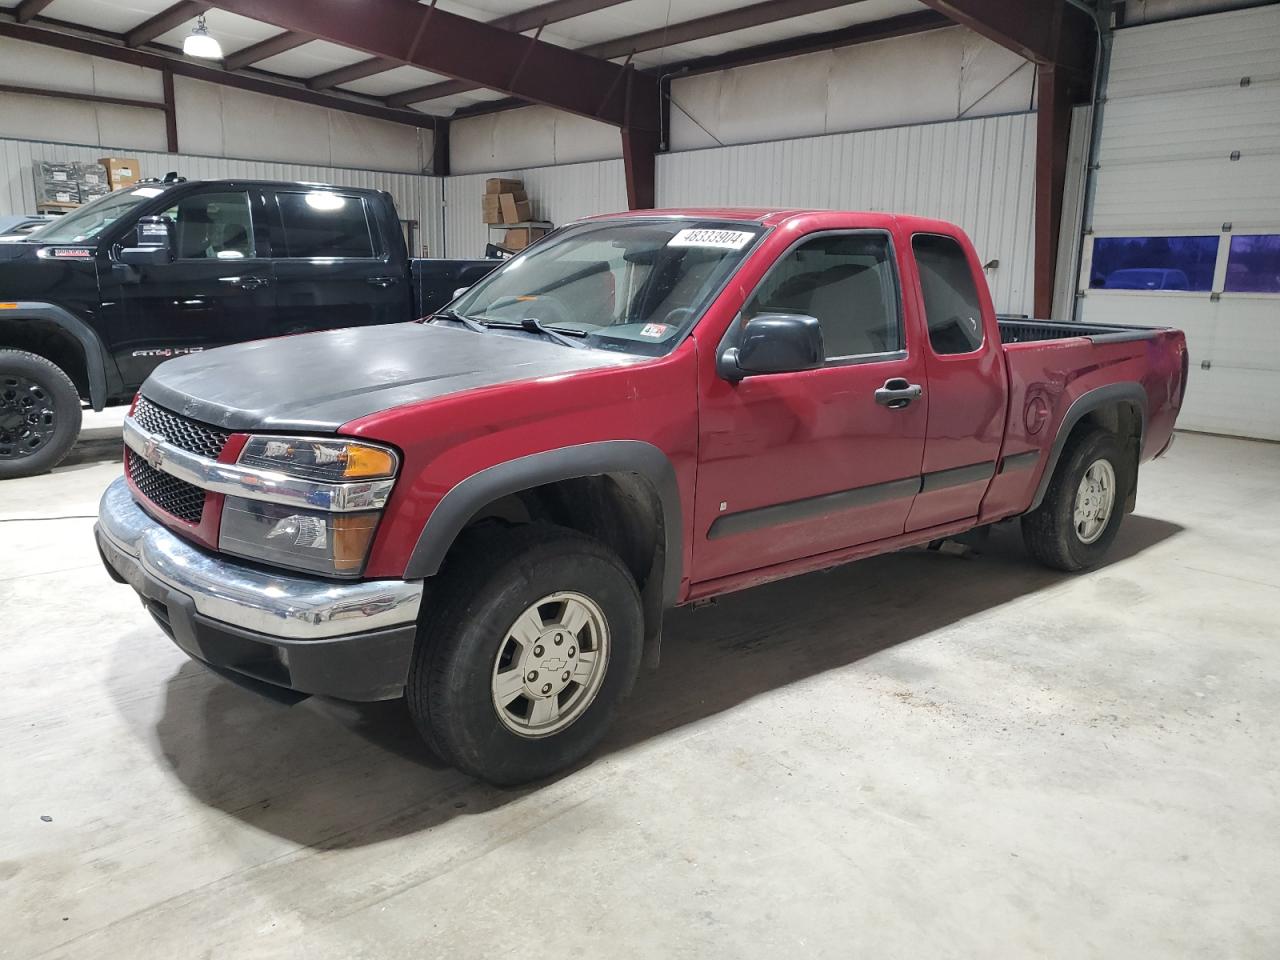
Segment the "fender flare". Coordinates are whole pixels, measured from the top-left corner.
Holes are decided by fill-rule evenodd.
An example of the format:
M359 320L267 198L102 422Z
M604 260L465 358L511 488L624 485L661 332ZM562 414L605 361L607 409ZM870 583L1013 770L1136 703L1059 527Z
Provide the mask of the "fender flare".
M98 334L84 321L64 308L52 303L28 301L18 301L16 307L4 311L0 319L17 319L42 320L56 325L72 335L84 351L91 406L97 412L104 408L107 397L105 352Z
M426 578L437 574L450 547L472 515L491 502L529 488L558 481L610 473L634 473L644 478L656 489L662 510L664 555L662 597L665 607L675 606L682 575L683 541L682 507L675 471L666 453L648 442L633 440L613 440L586 443L533 454L489 467L462 480L447 493L428 517L406 567L406 579Z
M1058 464L1061 455L1072 430L1085 415L1099 408L1122 402L1134 402L1140 411L1141 422L1139 438L1138 457L1141 461L1142 443L1146 433L1147 409L1147 395L1141 385L1132 381L1124 381L1098 387L1082 394L1071 403L1060 424L1034 497L1028 511L1035 510L1041 505Z

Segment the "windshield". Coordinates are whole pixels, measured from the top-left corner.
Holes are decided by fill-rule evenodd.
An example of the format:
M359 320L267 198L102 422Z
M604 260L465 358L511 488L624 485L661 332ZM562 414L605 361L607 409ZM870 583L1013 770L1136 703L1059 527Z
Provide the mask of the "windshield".
M559 232L489 275L450 306L455 312L488 323L518 325L531 318L554 330L581 333L589 346L649 355L664 355L678 343L765 230L759 224L671 218L587 223Z
M60 217L29 235L28 240L43 243L80 243L94 240L113 223L127 215L139 205L161 194L163 190L153 187L140 187L110 193L70 213Z

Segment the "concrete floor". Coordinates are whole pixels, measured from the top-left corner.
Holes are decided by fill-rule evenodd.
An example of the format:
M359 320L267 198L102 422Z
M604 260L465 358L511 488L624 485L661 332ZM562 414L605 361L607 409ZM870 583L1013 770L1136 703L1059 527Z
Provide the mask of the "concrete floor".
M413 957L1044 957L1277 958L1280 946L1280 446L1183 435L1168 458L1144 468L1138 515L1128 518L1105 569L1069 578L1024 561L1014 530L998 533L979 558L908 552L736 595L711 608L672 615L661 670L645 676L603 749L584 767L540 788L499 792L438 766L418 743L400 704L361 708L312 700L289 708L240 690L185 659L100 567L89 535L97 494L119 470L114 463L81 463L0 489L0 957L106 958Z

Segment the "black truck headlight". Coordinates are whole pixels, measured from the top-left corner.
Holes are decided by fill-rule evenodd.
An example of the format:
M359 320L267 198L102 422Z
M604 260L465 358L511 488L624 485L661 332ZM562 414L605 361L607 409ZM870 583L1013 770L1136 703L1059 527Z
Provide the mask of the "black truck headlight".
M362 573L380 516L400 463L396 452L383 446L334 438L251 436L237 460L241 488L252 496L225 495L219 534L220 551L274 565L333 577L354 578Z

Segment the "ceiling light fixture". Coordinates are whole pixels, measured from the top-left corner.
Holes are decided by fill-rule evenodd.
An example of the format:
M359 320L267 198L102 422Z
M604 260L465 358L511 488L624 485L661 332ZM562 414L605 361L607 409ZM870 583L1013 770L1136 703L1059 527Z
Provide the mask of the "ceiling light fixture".
M201 15L191 33L185 39L183 45L183 54L190 56L205 59L222 59L223 55L219 42L208 33L205 21L205 17Z

